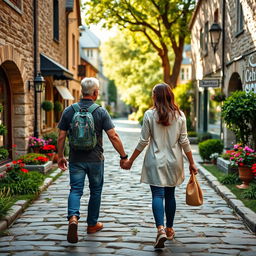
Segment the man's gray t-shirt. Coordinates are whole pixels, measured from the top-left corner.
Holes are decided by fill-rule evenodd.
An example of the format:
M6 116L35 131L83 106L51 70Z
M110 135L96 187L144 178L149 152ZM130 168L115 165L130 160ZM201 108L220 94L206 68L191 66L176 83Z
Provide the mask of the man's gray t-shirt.
M69 158L69 162L98 162L104 160L103 151L103 129L105 132L115 127L106 109L99 107L92 114L94 118L95 129L97 138L97 145L93 150L89 151L75 150L70 147ZM60 120L57 127L61 130L67 131L70 129L70 125L74 114L75 113L72 106L68 106L63 112ZM78 103L81 108L89 108L94 102L89 99L81 99L79 103Z

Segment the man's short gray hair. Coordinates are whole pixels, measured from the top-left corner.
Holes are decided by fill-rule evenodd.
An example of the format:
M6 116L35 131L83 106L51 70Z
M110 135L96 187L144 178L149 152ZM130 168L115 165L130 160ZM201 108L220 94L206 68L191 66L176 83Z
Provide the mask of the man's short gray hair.
M90 95L92 96L95 90L95 89L99 89L99 80L93 77L89 77L84 78L81 82L82 92L83 96Z

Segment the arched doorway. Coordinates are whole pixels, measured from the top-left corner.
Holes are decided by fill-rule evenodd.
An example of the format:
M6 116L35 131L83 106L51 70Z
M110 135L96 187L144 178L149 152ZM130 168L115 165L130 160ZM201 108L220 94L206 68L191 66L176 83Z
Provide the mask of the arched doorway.
M0 105L4 106L3 107L3 111L0 114L0 124L4 125L7 129L7 134L0 136L0 147L4 147L4 148L9 150L9 158L12 158L10 152L12 151L10 151L12 144L12 133L11 114L11 100L12 102L11 95L11 91L7 76L3 68L0 65Z
M241 78L239 74L240 73L234 72L231 76L229 81L228 90L228 96L233 92L239 90L243 90Z
M231 76L228 85L228 96L229 96L235 91L242 91L243 89L241 78L239 74L240 73L234 72ZM228 148L232 147L230 146L236 143L236 138L233 132L226 128L222 131L224 132L224 136L225 144L227 148Z

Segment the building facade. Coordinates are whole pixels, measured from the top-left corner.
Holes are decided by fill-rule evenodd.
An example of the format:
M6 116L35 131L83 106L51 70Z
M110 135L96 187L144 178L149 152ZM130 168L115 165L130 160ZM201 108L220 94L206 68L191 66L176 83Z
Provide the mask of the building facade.
M47 112L41 108L41 103L46 100L52 102L59 101L65 106L77 96L72 96L72 91L74 87L78 85L77 68L77 61L80 61L78 46L79 39L80 11L79 1L54 0L36 1L20 0L16 1L4 0L0 2L0 103L5 108L0 115L0 123L7 127L8 132L0 142L0 146L11 149L13 144L17 144L16 153L23 153L27 152L29 136L38 135L51 131L56 127L57 115L54 110ZM74 34L75 38L76 55L74 68L70 68L70 52L72 52L72 45L68 47L69 37ZM35 91L34 80L41 73L45 81L45 90L40 93ZM14 158L13 153L10 149L9 159ZM76 19L72 26L71 19Z
M197 94L197 131L210 132L224 139L225 146L229 147L236 141L233 133L229 131L221 121L220 117L221 111L221 104L212 100L213 96L220 91L229 96L233 91L240 90L252 91L256 92L256 72L255 68L256 58L256 2L253 0L216 0L210 1L202 0L197 3L190 25L191 33L192 55L192 79L196 88ZM210 32L213 24L218 24L221 29L220 36L218 44L212 44Z

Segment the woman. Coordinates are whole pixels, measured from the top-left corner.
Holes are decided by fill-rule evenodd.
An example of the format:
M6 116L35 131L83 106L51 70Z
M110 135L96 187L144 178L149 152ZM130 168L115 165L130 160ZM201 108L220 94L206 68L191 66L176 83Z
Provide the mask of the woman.
M176 207L176 203L174 194L176 186L181 184L184 180L183 154L182 148L188 159L190 172L197 173L197 168L193 160L190 143L187 137L186 118L184 114L177 106L174 102L174 95L170 87L166 84L162 83L155 86L152 91L153 107L145 112L140 140L130 159L126 161L120 166L125 169L130 169L134 161L147 145L149 144L144 160L141 177L141 182L149 184L152 192L152 206L157 232L156 242L154 248L164 248L164 243L167 239L172 240L174 236L173 224ZM164 226L164 211L166 216L166 229ZM165 199L165 208L163 205L163 199Z

